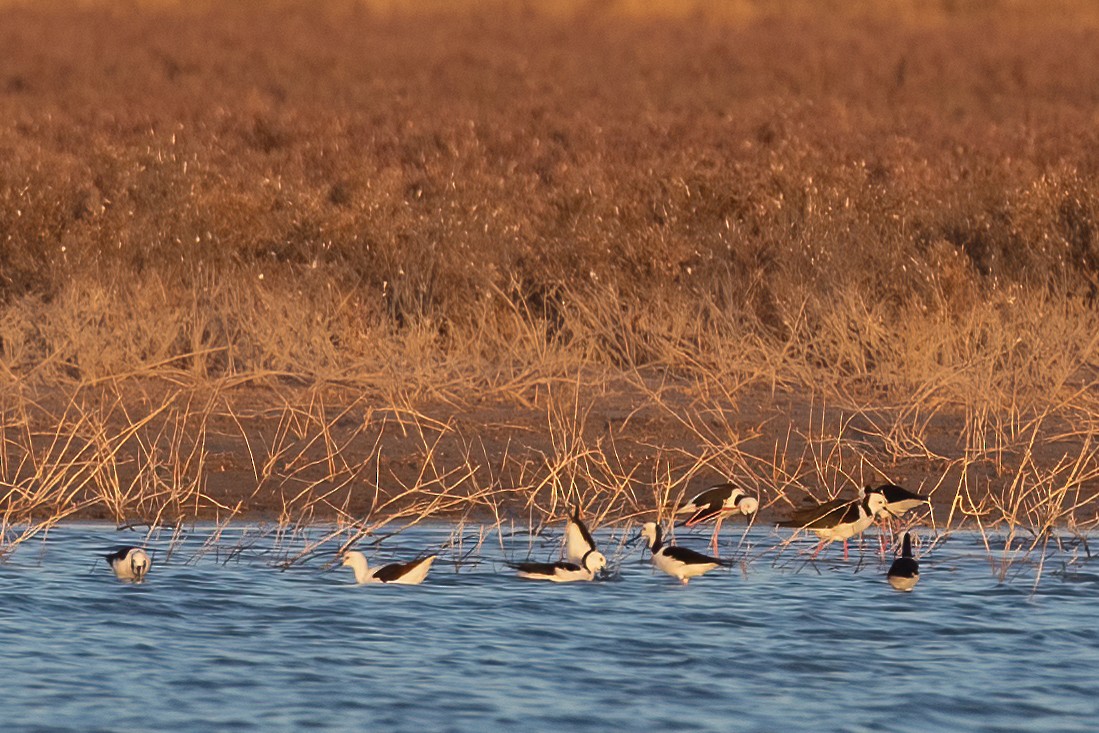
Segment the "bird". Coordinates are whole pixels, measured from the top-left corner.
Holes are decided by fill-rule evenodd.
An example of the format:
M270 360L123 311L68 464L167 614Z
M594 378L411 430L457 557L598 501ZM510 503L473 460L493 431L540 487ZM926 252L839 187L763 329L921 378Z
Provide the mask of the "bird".
M340 564L344 566L349 566L353 569L357 584L384 583L406 585L418 585L424 580L437 556L433 555L409 562L388 564L374 569L369 569L366 558L360 551L346 551L339 556Z
M590 552L597 549L595 542L587 527L581 519L579 505L568 518L566 526L566 537L565 560L570 563L577 565L583 565L583 559Z
M699 576L721 566L726 566L730 564L718 558L708 556L688 548L663 543L663 527L655 522L646 522L642 527L638 538L647 540L652 563L656 568L677 579L683 584L687 584L691 578Z
M579 563L564 561L549 563L528 562L520 563L509 563L509 565L518 571L518 577L526 579L560 582L592 581L597 573L605 569L607 562L606 557L596 549L587 552Z
M864 495L875 492L885 495L887 515L882 517L883 540L882 549L884 554L884 534L887 529L892 537L891 525L888 515L899 518L903 514L923 504L929 504L931 500L927 497L891 483L887 483L876 488L869 486L864 487Z
M711 546L715 553L717 552L718 540L721 524L726 515L738 512L746 516L756 512L759 504L758 499L749 495L743 490L731 483L723 483L711 487L695 496L675 510L676 515L688 513L692 514L680 526L692 527L699 523L717 518Z
M132 546L119 547L112 552L104 556L118 579L138 583L143 581L151 565L151 559L143 548Z
M808 529L818 536L820 543L812 555L814 559L826 545L838 540L844 540L844 560L848 558L847 540L861 533L873 523L876 516L886 511L887 502L884 495L873 490L864 493L862 500L846 501L838 499L797 510L788 519L777 522L779 526Z
M875 493L881 493L886 499L886 508L890 515L897 517L923 504L929 504L929 498L892 483L873 488L867 485L864 489L864 494Z
M919 562L913 558L912 554L910 533L906 532L903 537L903 547L901 556L894 560L887 573L887 580L893 588L902 591L912 591L919 579Z

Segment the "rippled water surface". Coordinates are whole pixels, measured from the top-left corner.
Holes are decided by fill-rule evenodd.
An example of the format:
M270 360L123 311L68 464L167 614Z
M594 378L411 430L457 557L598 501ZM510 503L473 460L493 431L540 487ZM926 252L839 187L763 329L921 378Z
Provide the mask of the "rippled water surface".
M456 567L448 550L421 587L355 586L349 569L324 572L330 551L282 572L273 562L305 542L227 533L214 552L200 550L208 536L198 530L173 547L169 536L151 538L155 564L147 582L137 586L117 582L97 553L134 537L103 526L71 525L20 547L0 569L0 706L2 731L428 731L540 730L753 731L816 730L875 731L1095 731L1099 725L1099 566L1064 553L1048 558L1037 587L1033 563L1019 562L1001 583L978 535L954 534L922 559L922 580L914 593L900 594L883 582L885 567L868 548L860 561L806 563L803 555L760 552L780 539L759 528L748 537L757 557L744 568L713 573L684 587L653 573L638 551L619 556L619 576L603 583L553 585L515 579L503 560L550 559L554 542L490 534L473 564ZM411 529L366 553L386 561L449 541L452 526ZM680 537L701 549L706 537ZM605 550L611 537L596 533Z

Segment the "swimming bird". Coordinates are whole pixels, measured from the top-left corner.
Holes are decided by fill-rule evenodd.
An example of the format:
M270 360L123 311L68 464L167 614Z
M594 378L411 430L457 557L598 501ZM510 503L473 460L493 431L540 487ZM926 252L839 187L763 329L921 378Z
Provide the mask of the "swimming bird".
M414 585L419 584L424 580L437 556L432 555L406 563L397 563L389 564L373 569L369 569L366 558L360 551L346 551L340 557L341 565L353 568L357 584L384 583L393 584Z
M709 488L695 496L675 510L676 515L687 513L692 514L680 526L692 527L699 523L716 519L711 548L717 553L718 540L721 524L726 515L738 512L746 516L756 512L759 504L758 499L749 495L742 489L731 483L723 483Z
M779 526L808 529L818 536L820 543L812 555L814 559L826 545L838 540L844 540L844 560L848 558L847 540L861 533L871 525L878 514L886 511L886 497L880 493L872 490L865 492L861 500L847 501L838 499L822 503L818 505L797 510L788 519L778 522Z
M581 519L579 505L568 518L566 526L566 547L565 558L567 562L582 566L584 557L591 551L597 550L595 542L587 527Z
M663 527L655 522L647 522L642 527L639 537L647 540L653 566L687 585L690 578L699 576L720 566L729 566L728 562L691 550L693 549L663 543Z
M596 550L590 550L585 554L580 563L561 561L550 563L527 562L521 563L509 563L510 566L516 569L520 578L558 582L592 581L597 573L605 569L607 561L604 555Z
M901 591L912 591L919 579L919 562L913 558L912 554L910 534L906 532L903 537L903 547L901 557L896 558L887 572L887 580L892 587Z
M137 583L142 582L151 565L151 560L143 548L131 546L125 546L105 555L107 561L118 579Z

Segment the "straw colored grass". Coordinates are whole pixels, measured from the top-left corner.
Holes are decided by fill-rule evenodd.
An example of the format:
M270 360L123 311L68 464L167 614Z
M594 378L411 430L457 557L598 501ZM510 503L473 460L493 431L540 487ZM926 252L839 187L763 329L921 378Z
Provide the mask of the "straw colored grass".
M1099 377L1099 163L1093 91L1099 83L1095 8L1067 0L1039 13L1025 2L923 2L831 4L792 2L442 5L368 2L114 3L4 3L0 37L7 59L0 85L0 231L0 505L4 548L66 516L175 527L193 518L267 517L283 528L334 519L353 542L394 522L479 516L544 526L579 501L599 524L653 516L708 481L730 478L760 493L766 515L891 479L934 494L939 523L1018 527L1047 538L1052 527L1086 529L1099 521L1096 382Z

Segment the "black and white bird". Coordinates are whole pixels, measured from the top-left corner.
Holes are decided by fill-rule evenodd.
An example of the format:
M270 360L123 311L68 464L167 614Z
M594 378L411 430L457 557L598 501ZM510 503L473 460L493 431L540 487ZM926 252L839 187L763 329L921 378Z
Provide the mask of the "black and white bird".
M592 581L598 573L606 568L607 562L605 555L594 549L587 552L579 563L564 561L549 563L528 562L520 563L509 563L509 565L518 571L517 575L521 578L561 583L565 582Z
M923 505L928 505L930 501L928 497L916 493L897 485L889 483L875 488L866 485L863 494L880 493L886 498L886 510L892 517L898 517L911 510Z
M357 584L383 583L407 585L419 585L424 580L437 556L432 555L406 563L394 563L371 569L363 553L356 551L346 551L339 557L341 565L353 568Z
M902 550L901 556L895 559L887 573L887 580L892 587L901 591L912 591L919 579L919 564L912 554L910 533L906 532L903 537Z
M724 483L710 487L692 498L675 510L676 515L691 514L680 526L692 527L700 523L717 519L711 546L715 553L717 552L718 538L723 519L728 515L738 513L747 516L757 512L759 504L758 499L748 494L742 489L731 483Z
M838 540L844 541L844 560L848 558L847 541L852 537L860 534L874 522L875 517L886 511L886 499L883 494L873 491L867 491L861 499L852 501L837 499L797 510L787 519L778 522L778 526L806 529L813 532L820 539L820 543L811 556L815 558L826 545Z
M151 559L143 548L132 546L125 546L105 555L107 562L118 579L138 583L143 581L151 566Z
M647 522L642 527L639 537L647 541L653 566L686 584L692 579L718 567L731 565L718 558L708 556L688 548L663 543L663 527L655 522Z
M883 494L886 499L886 510L888 514L882 514L882 552L884 556L886 534L888 533L891 544L893 535L892 518L898 518L905 513L922 505L930 505L929 498L894 484L889 483L875 488L867 485L864 489L864 494L875 492Z
M576 565L583 565L584 558L592 551L597 550L595 542L585 523L581 519L579 506L576 506L567 521L565 535L566 539L565 560Z

